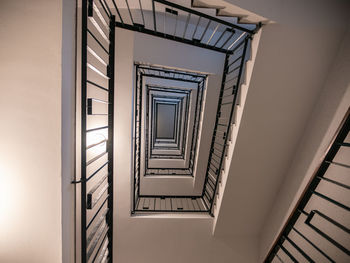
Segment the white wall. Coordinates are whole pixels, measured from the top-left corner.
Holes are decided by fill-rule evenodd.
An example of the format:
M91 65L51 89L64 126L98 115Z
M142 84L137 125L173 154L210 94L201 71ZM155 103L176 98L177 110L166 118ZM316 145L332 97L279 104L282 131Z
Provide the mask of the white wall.
M115 124L115 181L114 185L115 195L114 221L115 225L114 232L114 248L115 262L122 263L147 263L166 262L170 263L215 262L225 263L234 260L238 262L257 262L257 238L233 238L228 240L213 237L211 233L213 219L208 216L152 216L148 217L130 216L131 190L131 150L132 102L133 68L134 32L116 29L116 61Z
M35 0L31 1L19 0L2 0L0 4L0 116L1 124L0 139L0 262L62 262L61 225L61 55L62 1L56 0Z
M233 235L239 233L249 233L253 235L260 235L269 216L284 177L287 173L294 156L297 152L297 146L308 122L311 113L328 75L341 41L346 30L349 11L349 1L309 1L297 0L293 1L273 0L226 0L229 2L277 22L263 27L246 102L231 164L234 169L233 175L228 177L225 192L216 228L216 235Z
M311 115L303 136L299 142L294 159L291 163L288 171L278 192L275 196L275 203L266 220L262 232L260 253L261 259L266 254L277 233L280 231L282 224L290 213L300 195L319 164L344 116L350 105L350 27L343 40L325 84Z

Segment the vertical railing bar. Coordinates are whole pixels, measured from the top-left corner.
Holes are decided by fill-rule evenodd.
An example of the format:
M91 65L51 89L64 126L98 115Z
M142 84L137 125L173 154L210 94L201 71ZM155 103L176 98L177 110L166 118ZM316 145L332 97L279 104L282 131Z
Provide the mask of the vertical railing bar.
M280 258L278 254L277 253L275 254L277 258L278 258L280 262L284 263L284 261Z
M310 262L316 262L310 258L296 243L287 236L284 236L284 237L298 252L306 259Z
M208 23L206 26L205 30L204 30L202 35L199 41L200 43L202 41L210 25L212 21L210 19Z
M197 21L195 29L192 36L192 39L194 39L194 37L197 31L199 23L200 23L201 18L199 15L198 21Z
M208 45L212 39L218 29L220 25L221 24L217 24L217 25L213 31L209 39L206 44Z
M93 56L102 64L106 67L108 66L106 62L91 48L88 46L87 47L87 51Z
M246 33L247 32L244 32L227 48L229 51Z
M227 28L223 30L223 31L217 40L214 44L213 46L215 47L225 34L227 32Z
M93 4L93 8L95 11L97 15L105 27L105 28L109 30L109 26L106 21L105 19L98 8L94 2Z
M179 15L174 16L176 17L175 20L175 24L173 36L175 37L177 28L178 16Z
M339 186L349 190L350 188L350 186L346 185L331 179L324 177L317 176L318 179L323 180L324 180L331 183Z
M87 31L89 34L96 42L105 52L107 54L109 54L105 47L103 45L92 32L88 29L87 30Z
M125 0L129 14L132 24L134 25L134 22L131 12L129 5L128 0Z
M234 35L235 34L235 30L234 32L233 30L229 36L219 48L222 49L229 41Z
M109 9L107 10L103 2L101 1L103 0L99 0L100 3L108 18L110 18L111 14Z
M86 227L86 230L89 229L92 224L97 217L97 216L102 209L105 204L108 200L109 196L107 196L97 210L94 215L90 220Z
M141 0L139 0L139 4L142 17L143 25L146 26L145 23L144 14L141 2Z
M292 227L293 230L298 234L313 247L325 257L330 261L333 263L334 263L336 262L332 259L324 252L319 248L305 236L299 231L296 228Z
M124 22L120 13L119 9L116 4L115 1L116 0L112 0L114 6L116 10L122 24L124 24Z
M312 191L312 193L321 198L335 205L348 211L350 211L350 208L337 201L322 194L316 191Z
M184 39L185 37L189 22L190 21L191 13L188 13L188 15L186 21L185 27L182 38Z
M138 195L136 205L136 209L137 211L140 204L140 198Z
M350 165L345 164L337 162L332 161L334 162L327 161L327 163L335 165L340 166L347 168L350 168Z
M105 222L106 218L106 215L108 211L108 209L106 209L100 216L95 225L91 230L90 234L87 238L87 246L89 246L91 242L95 237L98 230Z
M104 242L105 244L106 237L107 237L110 230L110 228L109 230L107 226L107 230L102 239L102 241L97 250L93 260L91 261L93 262L97 262L95 261L98 256L99 252L103 246ZM112 251L109 252L112 253ZM108 244L109 246L109 241Z
M326 240L328 241L336 247L341 250L349 256L350 255L350 251L341 244L336 241L328 235L326 234L317 227L316 227L310 223L306 224L312 229Z
M298 262L292 254L281 244L279 246L293 262L298 263Z
M109 14L108 18L111 18L109 17L113 15L108 5L105 0L102 0L105 7L108 11ZM102 2L100 0L100 2L102 6Z
M154 31L157 31L156 23L156 19L155 6L154 0L152 0L152 7L153 17Z

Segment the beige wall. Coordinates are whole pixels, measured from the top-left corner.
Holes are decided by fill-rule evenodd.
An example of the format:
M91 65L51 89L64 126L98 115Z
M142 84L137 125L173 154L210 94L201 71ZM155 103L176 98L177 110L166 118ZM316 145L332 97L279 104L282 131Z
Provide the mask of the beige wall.
M239 233L249 233L259 236L264 229L264 222L268 221L273 204L278 199L277 194L295 156L299 142L304 133L314 106L324 85L345 32L346 33L350 1L286 0L225 0L276 21L263 27L246 101L231 163L233 170L228 178L216 228L216 235L233 235Z
M295 156L276 196L274 204L265 222L261 236L261 243L260 254L261 258L265 256L277 233L280 231L282 224L287 218L310 178L313 174L327 149L343 118L350 105L350 79L349 75L350 69L350 26L348 31L345 35L327 78L326 82L311 115L303 136L299 141Z
M61 41L62 13L60 0L34 0L30 1L22 0L1 0L0 5L0 126L0 257L0 262L61 262L61 126Z

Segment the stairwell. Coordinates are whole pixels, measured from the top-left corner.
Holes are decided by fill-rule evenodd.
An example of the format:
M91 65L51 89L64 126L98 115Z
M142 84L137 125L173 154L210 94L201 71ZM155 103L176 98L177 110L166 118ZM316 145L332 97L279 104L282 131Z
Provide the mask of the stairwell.
M215 231L215 227L220 210L221 203L224 196L225 189L227 178L232 170L234 171L235 167L231 167L231 160L234 153L235 144L241 121L245 103L249 89L250 80L253 73L254 63L258 49L261 33L261 29L249 43L250 45L248 56L249 56L245 64L244 73L243 78L241 82L240 93L239 93L230 130L228 147L224 161L223 167L219 181L219 186L217 191L214 209L213 213L214 217L213 231ZM242 54L242 48L239 48L234 54L233 60Z

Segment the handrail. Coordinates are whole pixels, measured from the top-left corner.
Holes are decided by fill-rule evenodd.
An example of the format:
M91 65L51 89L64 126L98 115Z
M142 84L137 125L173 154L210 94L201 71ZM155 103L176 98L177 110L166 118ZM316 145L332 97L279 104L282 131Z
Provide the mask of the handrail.
M284 224L281 231L275 239L265 258L264 262L271 262L273 258L277 253L279 245L284 236L288 236L289 232L294 228L294 225L299 217L300 213L304 213L304 208L308 202L313 193L315 193L315 190L321 179L327 170L331 163L330 162L335 156L342 144L350 129L350 107L346 113L341 123L331 141L327 149L321 158L317 167L308 182L299 198L287 219ZM318 211L307 214L308 218L306 224L310 221L314 213L321 213ZM325 254L321 249L321 254L327 258L332 261L327 254ZM310 241L303 237L306 241L310 243ZM319 250L319 248L317 247L314 249ZM313 246L315 245L311 243ZM337 246L337 244L333 244Z

